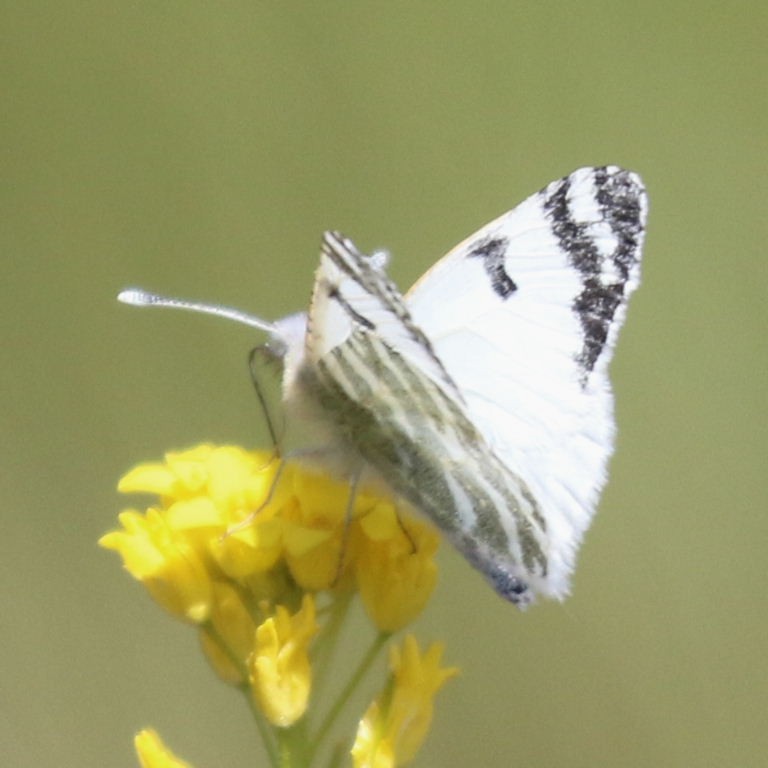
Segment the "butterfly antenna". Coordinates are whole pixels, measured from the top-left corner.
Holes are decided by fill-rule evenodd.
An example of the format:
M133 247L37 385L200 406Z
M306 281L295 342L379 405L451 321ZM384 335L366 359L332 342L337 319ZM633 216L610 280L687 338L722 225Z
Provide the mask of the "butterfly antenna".
M278 330L275 324L266 321L233 308L190 301L168 297L135 288L131 288L121 291L117 297L120 302L135 306L153 306L180 309L223 317L277 335Z

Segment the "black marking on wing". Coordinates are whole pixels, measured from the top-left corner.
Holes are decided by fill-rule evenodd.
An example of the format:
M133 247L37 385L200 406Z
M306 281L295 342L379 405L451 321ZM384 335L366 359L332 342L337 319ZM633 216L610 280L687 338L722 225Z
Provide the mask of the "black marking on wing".
M604 217L609 223L613 232L617 235L618 245L611 257L626 281L632 268L637 264L638 259L639 239L643 230L641 203L642 191L629 173L625 171L619 171L611 174L605 167L596 169L595 178L597 190L596 197Z
M574 299L572 307L579 318L584 334L583 348L576 358L584 373L583 382L594 367L605 345L616 310L624 300L625 288L632 268L637 263L639 240L643 229L640 201L642 190L629 172L616 168L599 167L592 170L600 218L596 221L577 221L568 199L572 177L564 178L543 190L544 208L550 220L552 232L568 255L568 262L579 271L582 279L582 291ZM618 243L611 255L602 255L588 229L599 222L607 222ZM608 274L616 276L610 282L606 281Z
M490 279L493 290L501 299L505 300L517 290L517 285L505 270L505 258L509 242L506 237L487 237L472 246L466 257L481 258L486 272Z
M375 324L370 320L357 312L343 296L340 291L338 286L328 284L328 293L329 297L337 302L355 324L362 326L370 330L375 330Z

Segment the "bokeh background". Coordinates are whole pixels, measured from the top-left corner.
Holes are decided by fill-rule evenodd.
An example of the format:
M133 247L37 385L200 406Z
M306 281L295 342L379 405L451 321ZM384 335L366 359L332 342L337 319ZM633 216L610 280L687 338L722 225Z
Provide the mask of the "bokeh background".
M366 249L391 249L393 277L405 287L457 241L548 182L584 164L618 163L642 172L652 200L642 288L636 293L613 367L621 433L611 481L581 555L572 599L520 613L502 602L446 547L437 595L416 630L421 638L447 641L446 659L464 670L440 697L434 730L417 763L423 766L764 766L768 760L767 451L766 86L766 7L764 3L665 2L291 3L172 1L100 2L3 2L0 11L2 86L0 213L2 498L0 623L0 752L4 766L135 766L131 734L149 723L198 768L264 764L250 719L238 696L217 682L199 655L193 631L170 621L95 543L123 505L114 482L131 465L204 440L262 446L265 437L244 361L257 337L248 329L207 318L121 307L114 296L126 284L230 304L272 318L306 306L322 230L340 227Z

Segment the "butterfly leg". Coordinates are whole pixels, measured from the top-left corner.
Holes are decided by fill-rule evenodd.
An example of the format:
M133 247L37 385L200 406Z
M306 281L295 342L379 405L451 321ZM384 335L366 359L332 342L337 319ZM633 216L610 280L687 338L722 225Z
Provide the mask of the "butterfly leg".
M269 364L274 362L274 356L267 343L252 348L249 354L248 362L251 380L255 390L268 431L274 452L277 456L281 455L282 437L285 431L285 424L279 431L273 413L274 409L268 401L262 375L264 370Z
M395 510L395 514L398 525L401 531L409 542L411 549L410 555L416 554L417 549L417 544L405 525L402 518L397 510Z
M279 464L265 499L255 510L248 514L246 518L232 526L222 535L223 539L246 528L252 524L255 519L271 502L274 496L277 487L282 477L286 465L285 461L281 461Z
M336 574L331 585L332 587L336 585L341 577L344 566L344 560L348 543L351 523L360 480L362 473L362 467L358 467L353 473L350 478L349 485L349 490L341 535L341 542L336 570Z

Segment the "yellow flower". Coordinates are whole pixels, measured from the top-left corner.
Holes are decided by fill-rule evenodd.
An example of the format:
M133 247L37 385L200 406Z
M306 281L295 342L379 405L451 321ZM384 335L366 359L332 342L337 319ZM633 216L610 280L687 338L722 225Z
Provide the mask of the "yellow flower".
M275 615L262 623L256 631L255 649L249 661L250 682L255 701L273 725L287 727L295 723L306 711L311 685L311 667L308 652L310 641L318 630L314 601L308 593L303 599L301 609L292 616L284 606L277 606Z
M436 642L422 656L415 638L409 634L404 640L402 648L395 646L390 649L390 666L392 674L388 686L379 698L370 705L359 725L352 753L355 768L394 768L405 764L413 759L426 737L432 720L434 696L447 680L459 673L456 668L444 668L440 666L443 647Z
M209 615L211 596L211 582L208 571L202 559L185 537L171 527L158 510L149 509L145 516L133 511L125 511L118 516L124 530L109 532L98 541L101 546L118 551L122 557L125 567L133 577L142 582L156 601L172 614L197 624L205 621Z
M175 756L164 744L157 733L152 729L145 729L136 735L134 742L141 768L191 768L191 765Z
M211 611L211 583L225 575L244 580L275 565L282 551L282 520L275 520L275 507L261 510L273 486L276 469L270 455L264 452L249 452L230 446L202 445L187 451L166 454L165 463L146 463L134 468L120 480L119 491L133 493L154 493L160 496L160 508L149 508L144 516L134 511L125 511L119 518L124 530L110 532L100 539L101 546L119 551L126 569L146 586L153 598L172 614L197 623L206 621ZM242 528L236 527L258 511L253 520Z
M247 451L235 446L216 446L204 444L184 451L166 453L164 463L145 463L134 468L121 479L118 488L121 493L150 493L160 496L164 507L169 507L175 502L198 498L208 500L227 524L239 522L263 503L272 487L277 465L273 455L264 451Z
M389 502L381 502L358 522L363 533L356 559L356 578L362 601L368 614L379 629L385 632L395 632L412 622L423 609L434 589L437 579L437 567L433 559L439 543L439 536L433 528L411 517L403 519Z

